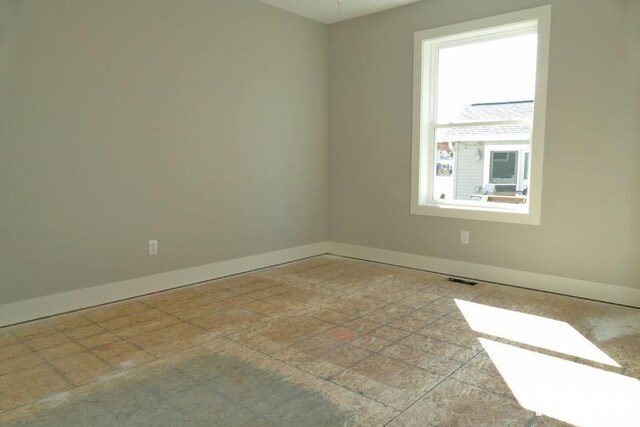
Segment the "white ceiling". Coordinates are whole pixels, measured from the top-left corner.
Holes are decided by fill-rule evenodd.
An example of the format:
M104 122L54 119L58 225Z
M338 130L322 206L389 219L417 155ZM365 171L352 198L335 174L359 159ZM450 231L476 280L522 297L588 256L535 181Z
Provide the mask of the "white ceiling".
M330 24L381 11L397 7L416 2L421 0L341 0L340 2L337 0L257 0L262 2L288 11L326 24Z

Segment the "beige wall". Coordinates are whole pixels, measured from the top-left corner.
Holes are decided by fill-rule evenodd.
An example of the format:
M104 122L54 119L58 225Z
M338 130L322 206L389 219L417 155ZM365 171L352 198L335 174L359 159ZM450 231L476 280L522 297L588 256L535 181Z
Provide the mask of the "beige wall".
M330 239L341 242L618 285L640 289L640 67L640 14L637 0L562 0L552 1L520 0L428 0L421 3L330 26ZM410 215L410 161L411 149L413 32L549 3L553 4L541 226L530 226ZM471 244L465 247L459 243L461 230L470 230Z
M327 236L328 27L253 1L223 0L0 0L0 304L325 240ZM147 247L149 239L159 239L160 255L150 258Z
M327 27L250 0L0 0L0 304L326 240L324 239L640 288L640 167L640 5L634 0L554 0L542 222L538 227L409 215L412 76L412 37L414 31L544 4L534 0L428 0L414 5ZM147 241L159 238L160 256L147 256ZM459 230L471 231L471 245L459 245Z

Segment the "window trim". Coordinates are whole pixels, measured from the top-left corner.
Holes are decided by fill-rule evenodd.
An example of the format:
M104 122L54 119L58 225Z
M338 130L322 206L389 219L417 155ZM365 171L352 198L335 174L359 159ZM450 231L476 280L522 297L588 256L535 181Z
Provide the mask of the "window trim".
M411 214L535 225L540 225L546 104L551 5L539 7L441 27L419 31L414 34L414 76L411 205ZM436 131L431 116L435 111L436 96L425 97L424 85L432 85L432 76L438 61L429 61L430 67L423 67L425 55L431 54L424 47L425 41L435 41L441 38L450 38L446 45L467 41L469 37L498 37L511 35L515 32L522 33L523 29L531 26L531 21L537 21L537 30L538 36L534 117L530 142L530 158L528 200L528 212L513 210L513 206L497 203L493 206L471 206L451 200L445 204L426 198L425 191L427 177L432 176L434 166L427 161L430 156L428 148L427 135ZM508 27L505 32L500 33L500 27Z

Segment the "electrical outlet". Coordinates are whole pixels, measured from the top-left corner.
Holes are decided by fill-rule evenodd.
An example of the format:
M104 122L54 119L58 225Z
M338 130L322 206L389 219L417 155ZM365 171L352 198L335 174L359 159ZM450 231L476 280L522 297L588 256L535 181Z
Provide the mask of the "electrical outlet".
M461 231L461 244L469 244L469 231Z
M156 240L150 240L149 243L149 255L157 255L158 253L158 241Z

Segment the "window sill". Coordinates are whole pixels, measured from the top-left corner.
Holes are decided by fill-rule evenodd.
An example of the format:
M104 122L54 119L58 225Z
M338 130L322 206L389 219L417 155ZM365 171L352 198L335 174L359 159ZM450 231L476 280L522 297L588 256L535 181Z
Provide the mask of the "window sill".
M422 205L416 204L411 207L411 215L420 215L444 217L459 219L475 220L530 225L540 225L540 215L530 211L528 212L508 211L501 209L493 209L485 207L456 206L454 205Z

